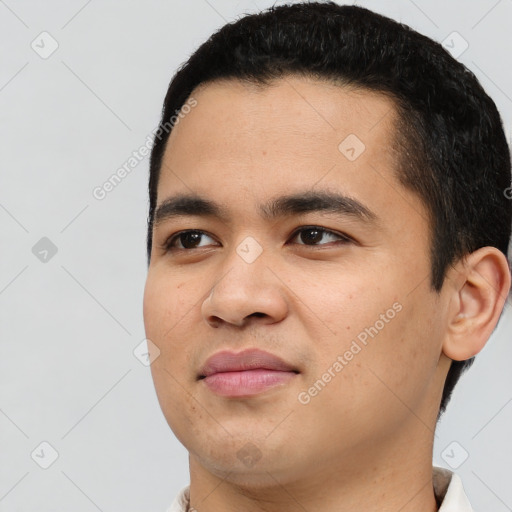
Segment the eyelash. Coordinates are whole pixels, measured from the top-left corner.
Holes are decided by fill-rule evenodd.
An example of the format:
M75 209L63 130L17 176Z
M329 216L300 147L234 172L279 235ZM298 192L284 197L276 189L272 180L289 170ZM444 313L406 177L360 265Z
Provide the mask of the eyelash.
M179 239L180 236L189 233L196 233L202 235L206 235L212 238L214 238L205 231L197 230L183 230L172 235L163 243L162 247L166 252L183 251L191 252L195 249L200 249L204 247L190 249L173 247L174 242ZM319 226L312 225L310 226L303 226L293 232L291 239L295 238L302 232L315 230L324 234L328 234L333 235L339 238L342 245L355 241L348 236ZM304 244L296 244L308 247L320 247L328 244L311 245L302 243Z

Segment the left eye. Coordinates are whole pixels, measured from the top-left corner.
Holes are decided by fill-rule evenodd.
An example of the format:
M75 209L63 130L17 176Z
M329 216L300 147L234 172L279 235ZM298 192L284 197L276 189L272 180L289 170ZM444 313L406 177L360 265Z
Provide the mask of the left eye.
M317 243L320 241L326 236L339 241L344 242L350 242L351 240L348 236L341 234L336 233L332 231L316 226L306 226L308 227L303 227L296 231L293 236L292 239L299 237L303 243L299 243L299 245L326 245L325 243L319 244Z

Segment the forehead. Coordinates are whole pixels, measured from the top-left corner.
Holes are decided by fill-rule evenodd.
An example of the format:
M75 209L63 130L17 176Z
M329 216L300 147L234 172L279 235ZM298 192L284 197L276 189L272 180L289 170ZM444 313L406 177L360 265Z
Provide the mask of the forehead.
M403 188L396 175L399 157L394 145L396 110L392 100L383 94L339 85L310 78L289 76L263 86L227 80L204 84L191 93L197 104L182 117L171 133L164 156L157 196L157 204L176 191L216 197L220 203L251 210L251 203L241 201L242 197L260 198L259 206L267 198L279 193L319 189L335 190L373 205L378 209L411 209L425 215L419 199Z
M172 131L167 144L168 148L185 143L201 142L200 147L195 143L195 158L201 157L202 150L210 153L216 149L221 153L230 143L247 154L254 154L265 147L283 151L291 148L294 154L325 149L338 157L340 151L339 144L349 135L353 135L352 141L367 142L376 149L376 144L380 145L379 150L393 148L395 109L392 100L383 94L367 90L357 89L307 77L287 76L265 85L243 82L236 80L224 80L200 85L192 94L198 105L186 115L187 122L180 121ZM356 147L357 154L363 149L360 142Z

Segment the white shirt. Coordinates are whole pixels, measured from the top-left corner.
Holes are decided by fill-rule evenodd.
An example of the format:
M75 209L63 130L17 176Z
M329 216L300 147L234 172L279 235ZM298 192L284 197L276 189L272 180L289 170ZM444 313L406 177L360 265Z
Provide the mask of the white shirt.
M457 475L446 469L438 467L433 467L433 484L436 497L441 504L438 512L474 512L466 496L461 480ZM189 505L189 486L182 489L167 512L187 512Z

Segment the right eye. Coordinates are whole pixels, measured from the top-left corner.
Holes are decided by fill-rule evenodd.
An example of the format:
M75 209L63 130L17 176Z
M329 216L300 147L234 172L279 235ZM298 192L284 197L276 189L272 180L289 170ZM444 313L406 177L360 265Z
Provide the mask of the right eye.
M213 240L214 239L205 232L198 230L185 230L172 235L164 242L163 247L166 251L184 250L186 251L205 246L200 244L201 238L205 236Z

